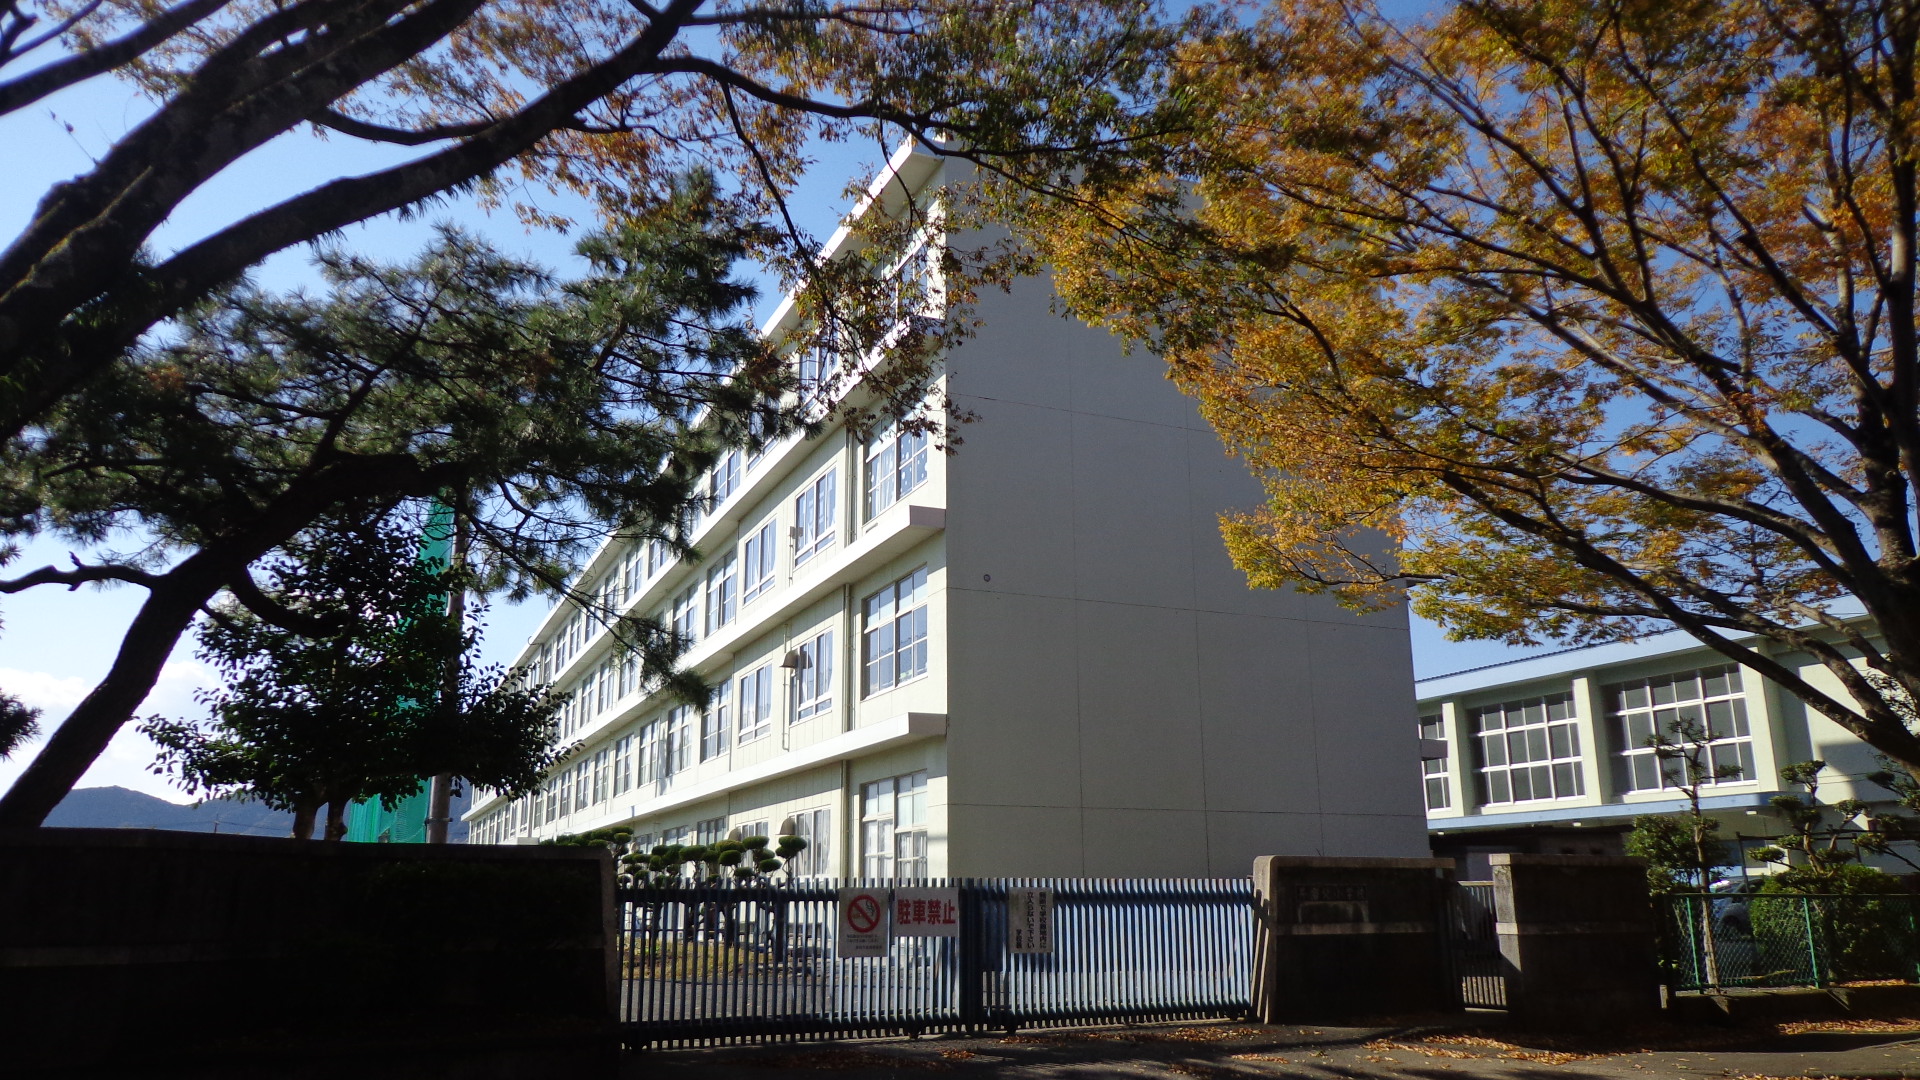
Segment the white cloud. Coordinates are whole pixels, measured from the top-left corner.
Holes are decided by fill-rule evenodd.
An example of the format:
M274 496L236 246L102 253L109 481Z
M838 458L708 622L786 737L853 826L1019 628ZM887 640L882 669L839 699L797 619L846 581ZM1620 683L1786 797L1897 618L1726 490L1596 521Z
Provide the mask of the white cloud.
M14 695L30 707L44 710L43 721L53 720L66 715L92 688L92 682L76 676L58 676L36 671L26 671L14 668L0 668L0 690Z

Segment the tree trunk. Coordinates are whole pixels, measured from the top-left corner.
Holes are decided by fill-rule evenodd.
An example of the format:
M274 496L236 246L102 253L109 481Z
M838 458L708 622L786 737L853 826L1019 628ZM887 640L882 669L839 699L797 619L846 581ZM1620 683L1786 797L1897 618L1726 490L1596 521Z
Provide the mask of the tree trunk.
M295 839L308 840L312 839L318 808L317 804L302 802L295 809L291 836Z
M38 827L75 785L152 690L169 655L200 609L216 594L226 578L229 564L204 552L185 561L157 582L127 631L111 669L56 730L0 801L0 827Z
M348 800L340 799L331 801L327 805L327 817L323 840L331 842L337 842L343 840L347 834L346 811L349 804Z

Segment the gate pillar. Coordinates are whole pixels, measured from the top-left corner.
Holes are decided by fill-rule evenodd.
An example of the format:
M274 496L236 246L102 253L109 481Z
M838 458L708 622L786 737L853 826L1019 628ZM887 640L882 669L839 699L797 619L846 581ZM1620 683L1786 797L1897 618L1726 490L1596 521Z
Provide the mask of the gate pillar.
M1260 1022L1325 1021L1458 1008L1457 992L1449 976L1440 914L1455 861L1449 859L1341 858L1266 856L1254 860L1254 881L1257 912L1253 998L1254 1011Z
M1490 856L1495 884L1496 927L1511 1014L1522 1021L1565 1027L1601 1028L1654 1019L1660 1010L1654 915L1646 884L1644 859L1625 857L1497 854Z

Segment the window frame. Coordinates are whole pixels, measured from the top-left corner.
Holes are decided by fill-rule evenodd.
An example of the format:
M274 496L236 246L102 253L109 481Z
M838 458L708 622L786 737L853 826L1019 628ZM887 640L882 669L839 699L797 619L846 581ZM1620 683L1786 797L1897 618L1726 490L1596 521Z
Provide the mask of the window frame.
M862 697L871 697L926 676L930 667L930 634L929 630L930 574L924 565L868 595L861 604ZM908 656L908 671L902 675L901 655ZM875 677L880 671L885 671L884 679Z
M798 566L833 546L836 540L837 490L837 468L828 468L798 492L793 501L795 524L793 528L794 550L794 565Z
M770 591L774 586L777 573L777 557L776 522L769 518L760 528L743 540L741 547L741 602L742 607Z

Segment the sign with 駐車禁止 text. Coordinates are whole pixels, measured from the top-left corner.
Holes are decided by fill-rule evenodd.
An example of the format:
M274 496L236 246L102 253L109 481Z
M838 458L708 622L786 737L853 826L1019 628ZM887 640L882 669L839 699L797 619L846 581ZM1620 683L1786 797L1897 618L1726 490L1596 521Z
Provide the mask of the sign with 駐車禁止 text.
M960 890L956 888L902 888L893 891L893 931L898 936L958 937L960 924Z
M1007 892L1008 902L1008 947L1011 954L1049 954L1053 952L1053 927L1054 891L1049 889L1025 888L1009 888Z
M836 956L840 958L883 957L888 954L890 943L889 921L890 891L882 889L847 888L838 890L838 922L836 938Z

